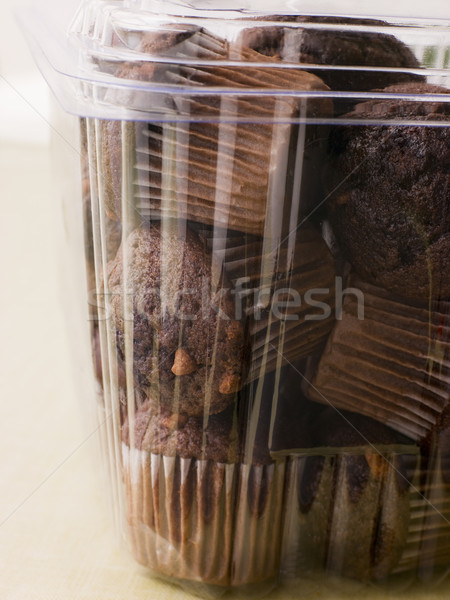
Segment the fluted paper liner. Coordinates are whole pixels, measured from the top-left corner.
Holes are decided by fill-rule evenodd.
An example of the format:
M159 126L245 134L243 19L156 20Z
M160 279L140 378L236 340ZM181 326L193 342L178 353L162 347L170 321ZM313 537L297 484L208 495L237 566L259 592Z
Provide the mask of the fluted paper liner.
M233 550L231 586L241 586L266 580L277 578L280 565L280 551L283 511L283 501L285 462L281 461L265 465L241 464L239 470L239 480Z
M266 219L284 202L288 171L296 171L296 193L302 189L309 202L317 189L318 169L314 168L315 156L324 136L317 136L317 128L310 127L305 136L305 124L293 126L293 119L313 114L332 115L332 105L328 99L318 98L301 99L288 95L270 95L260 90L324 91L328 89L320 79L300 69L281 70L268 66L273 60L252 50L238 48L201 30L176 46L177 63L142 62L119 69L118 76L125 78L168 83L184 90L194 85L206 89L202 93L188 94L174 92L170 99L174 111L184 115L182 122L169 122L162 124L136 123L134 134L122 139L119 126L105 122L103 132L106 151L103 166L110 175L111 182L107 189L107 206L115 203L118 214L118 177L123 159L132 161L136 169L134 200L138 213L145 217L183 217L208 224L221 223L237 230L263 234ZM210 62L228 59L262 62L263 67L228 67ZM214 89L223 86L234 89L235 93L218 96ZM303 170L303 151L306 144L308 148L305 154L313 163ZM239 90L255 89L255 95L239 95ZM199 58L198 65L187 64L183 59ZM140 49L143 54L147 53L144 36ZM170 48L164 50L170 57Z
M400 572L407 571L414 571L420 579L428 580L435 575L440 566L448 565L450 558L450 480L448 469L444 466L442 454L438 451L435 455L428 458L422 457L422 462L420 476L420 484L411 490L410 500L411 516L406 546L396 570Z
M416 440L424 439L435 427L441 413L449 405L450 365L450 302L438 302L428 308L390 297L387 292L352 278L346 286L361 291L363 295L364 314L362 319L358 318L358 298L351 292L344 300L342 319L337 321L330 336L315 376L307 391L310 399L369 416Z
M301 212L305 212L314 204L317 193L312 191L312 181L318 173L313 156L320 142L312 142L304 154L302 147L293 148L297 135L290 124L285 122L256 126L252 124L223 122L218 124L164 124L158 129L139 126L140 131L137 142L135 194L137 210L144 217L148 215L170 217L183 215L187 218L210 225L220 223L233 229L255 234L263 234L266 220L275 210L279 211L287 196L294 193L287 182L288 171L296 171L298 180L297 187L303 191L302 197L292 198L293 202L302 203ZM236 114L242 109L237 105ZM224 116L223 106L220 115Z
M375 473L370 473L369 477L355 497L352 496L352 459L363 460L365 455L358 455L351 450L343 454L333 454L331 449L329 455L291 456L288 466L286 497L287 512L284 528L281 571L284 578L289 579L324 570L334 574L362 580L386 578L397 564L405 545L409 520L409 484L397 471L396 454L384 450L381 455L373 454Z
M232 523L236 481L235 465L175 457L166 457L130 448L123 444L124 475L127 491L129 529L133 553L140 563L166 576L183 579L190 579L218 585L228 585L230 578L230 559L233 535Z
M281 534L282 499L284 476L284 462L265 465L226 464L212 461L163 456L130 448L123 443L122 449L127 502L127 520L132 552L141 564L165 576L225 587L246 585L263 581L276 576L279 568L279 546Z
M331 330L335 317L335 279L336 273L334 260L320 234L307 222L270 253L264 254L263 241L257 238L211 236L211 232L206 231L200 232L207 238L209 247L214 248L215 255L222 263L235 288L239 289L239 282L243 283L243 296L242 305L248 317L251 342L251 358L248 382L264 373L276 369L279 365L297 361L320 349ZM304 300L307 293L312 293L311 298L328 307L329 314L325 315L321 308ZM293 302L292 291L299 295L299 302ZM282 306L283 300L288 305Z
M254 233L263 233L265 220L267 203L283 202L285 183L280 181L278 189L274 190L275 196L270 197L269 185L277 169L276 162L281 165L281 174L284 180L286 174L282 172L287 160L291 129L287 124L264 125L265 132L258 132L257 136L252 125L221 124L183 125L168 124L163 126L160 134L163 139L160 149L149 135L147 144L139 139L136 175L136 199L138 212L143 216L178 217L182 215L186 218L211 225L220 222L225 226ZM211 151L196 149L196 129L200 129L205 139L201 140L215 147ZM228 145L235 148L234 156L222 148ZM256 150L247 146L253 136ZM263 157L258 153L257 148L265 149ZM159 149L160 157L155 155Z

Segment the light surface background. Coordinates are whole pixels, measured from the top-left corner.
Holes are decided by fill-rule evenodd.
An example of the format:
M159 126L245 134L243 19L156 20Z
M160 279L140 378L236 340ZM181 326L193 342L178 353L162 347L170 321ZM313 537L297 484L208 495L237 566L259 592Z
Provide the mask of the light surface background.
M76 395L65 325L70 315L63 313L60 302L59 235L63 234L53 199L55 195L52 185L55 178L49 158L49 95L10 12L14 0L0 0L0 194L1 202L0 237L0 599L5 600L160 600L185 600L188 596L177 589L151 581L126 553L118 550L112 531L109 506L103 495L104 484L95 461L94 444L88 427L82 425L79 406L83 400ZM275 598L343 600L347 594L331 594L304 588L278 593ZM446 17L450 12L449 0L426 2L428 10ZM378 593L361 592L357 598L383 598ZM422 600L439 599L440 595L431 591ZM75 152L66 144L64 152ZM74 6L73 0L59 0Z

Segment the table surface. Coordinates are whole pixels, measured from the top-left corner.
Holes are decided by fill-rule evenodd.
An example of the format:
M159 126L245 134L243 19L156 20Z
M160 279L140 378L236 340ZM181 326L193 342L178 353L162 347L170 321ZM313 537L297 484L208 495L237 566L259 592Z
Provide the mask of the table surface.
M0 307L1 355L0 452L3 457L0 481L0 599L5 600L136 600L140 599L187 600L190 596L176 587L153 580L120 548L112 531L110 508L103 492L104 484L94 457L94 438L83 423L72 370L63 311L60 305L57 261L58 249L54 234L61 225L55 217L48 151L40 147L2 145L0 149L0 174L2 185L2 218L0 222ZM273 600L304 598L343 600L348 594L319 589L297 582L292 588L279 590L272 596ZM448 597L448 586L425 594L408 591L408 598L417 597L426 600ZM360 599L380 600L386 595L376 590L362 590L356 595Z

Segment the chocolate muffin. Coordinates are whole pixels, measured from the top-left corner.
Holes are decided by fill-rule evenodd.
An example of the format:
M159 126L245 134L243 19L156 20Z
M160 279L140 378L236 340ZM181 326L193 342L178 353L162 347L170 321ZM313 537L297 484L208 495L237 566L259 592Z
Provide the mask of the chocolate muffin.
M111 315L117 331L117 342L119 350L126 363L127 358L125 354L126 336L131 336L134 372L138 383L154 401L177 413L200 416L220 412L232 403L243 379L244 352L243 329L240 321L234 319L234 305L229 284L199 237L188 228L179 228L175 222L168 221L163 224L154 224L138 228L131 233L108 268L108 289L111 299ZM124 317L124 293L132 296L130 303L130 314Z
M430 304L416 303L392 296L389 292L362 282L356 278L350 278L346 287L350 289L344 300L341 318L337 320L326 346L311 384L307 388L307 395L312 400L338 408L351 410L373 418L418 442L423 442L438 424L442 413L448 409L449 401L448 393L450 345L450 303L441 301Z
M268 56L278 56L283 61L305 64L312 64L350 67L342 70L324 69L314 71L332 90L362 92L407 81L421 81L423 77L408 70L419 68L419 62L409 48L393 35L362 29L361 25L368 28L386 28L390 25L382 20L316 16L272 16L260 19L280 23L276 26L262 24L244 29L238 38L238 42ZM389 70L355 70L351 67L384 67ZM341 103L337 107L340 113ZM303 22L307 27L300 27ZM284 23L291 26L282 27ZM300 25L292 27L294 23Z
M173 94L167 100L166 113L172 111L175 120L164 123L130 123L124 134L121 122L104 122L101 127L102 169L106 174L105 199L110 215L120 219L122 164L126 162L135 168L134 208L143 217L175 217L261 235L267 223L279 221L280 207L284 206L284 220L289 219L291 209L287 201L294 181L302 182L291 203L312 206L317 200L319 179L318 160L324 156L324 126L300 126L291 122L299 117L326 117L332 114L332 101L319 95L306 99L280 94L268 95L267 90L327 91L327 87L319 78L302 70L281 70L272 66L273 60L247 48L240 48L200 28L191 28L170 38L175 45L170 48L158 42L159 32L150 32L144 36L139 47L142 56L151 52L168 60L163 63L149 60L121 66L117 72L121 78L193 88L190 96ZM242 94L204 94L206 87L242 90ZM239 68L204 63L224 60L241 62ZM247 62L262 63L261 67L246 67Z
M152 403L147 400L135 414L134 439L130 440L129 421L125 422L122 432L123 465L127 499L127 518L133 554L140 563L169 578L193 580L209 584L225 586L230 583L233 539L233 522L237 481L238 441L236 430L233 426L233 408L229 408L225 414L211 416L205 424L202 419L170 413L163 409L159 412L154 412Z
M134 424L134 439L130 439L129 420L122 429L123 469L127 500L127 517L133 554L139 562L166 577L194 582L208 586L219 586L222 591L228 587L265 585L277 575L279 563L279 541L281 534L282 499L284 479L284 461L272 462L265 453L257 450L253 462L242 461L240 429L234 407L230 407L222 413L210 416L208 420L160 411L154 412L154 404L147 400L136 412Z
M396 124L334 127L330 137L330 159L328 172L329 216L343 253L362 278L401 296L426 300L450 298L450 279L448 275L448 263L450 256L450 146L450 103L437 100L389 99L389 94L419 95L448 94L448 89L426 84L408 84L385 88L386 98L373 100L358 105L348 118L399 120ZM418 123L401 125L402 119ZM427 126L430 121L443 126Z
M292 456L289 467L287 500L288 512L286 517L283 568L293 570L297 576L324 568L333 573L361 580L386 578L399 561L407 535L409 519L409 484L406 466L408 457L413 457L418 450L401 444L405 441L390 429L370 419L351 413L338 413L332 408L325 410L313 426L313 444L317 445L317 456L310 449L309 456Z

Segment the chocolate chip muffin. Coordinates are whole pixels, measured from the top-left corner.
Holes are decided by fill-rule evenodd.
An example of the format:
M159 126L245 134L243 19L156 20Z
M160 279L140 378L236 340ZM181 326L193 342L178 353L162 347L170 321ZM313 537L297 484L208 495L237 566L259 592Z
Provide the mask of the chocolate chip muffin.
M293 456L289 468L288 491L288 513L286 520L284 557L283 562L299 574L323 568L340 575L361 580L386 578L399 561L407 535L409 519L409 483L406 466L408 457L414 457L417 451L413 446L400 445L406 440L376 421L350 413L338 413L331 408L325 410L313 426L313 444L317 446L317 456L311 450L308 457Z
M430 100L426 101L389 99L388 94L420 95L449 94L447 89L427 84L408 84L385 88L386 98L369 101L358 105L348 118L399 120L397 124L334 127L330 140L330 160L328 172L329 214L336 235L345 256L362 278L401 296L424 300L450 298L450 279L448 275L448 263L450 256L450 155L450 103ZM417 125L401 125L402 120L417 121ZM427 126L427 122L442 123L442 126Z
M225 412L211 416L204 424L202 418L192 417L178 413L172 413L162 406L158 411L148 397L139 408L135 415L133 447L172 457L189 458L200 460L210 460L223 463L236 463L240 457L238 429L233 407L228 407ZM122 430L122 439L130 447L130 430L128 417L124 423Z
M301 16L283 16L273 15L264 20L278 22L277 27L261 25L244 29L238 39L241 43L269 56L279 56L281 60L309 64L348 66L345 70L322 69L315 71L332 90L362 92L407 81L421 81L423 77L407 70L419 68L419 62L409 48L393 35L367 30L362 27L386 28L390 25L382 20L329 17ZM355 70L350 67L385 67L393 70ZM300 25L304 23L308 27L283 27L283 23ZM350 26L355 26L358 30L352 30Z
M112 316L116 328L118 349L125 361L126 335L130 336L133 348L133 366L138 385L156 402L177 413L200 416L220 412L232 403L243 379L244 352L243 329L240 321L234 319L234 306L229 283L205 248L201 239L188 228L179 228L174 222L166 221L163 225L155 224L138 228L131 233L108 268L108 287ZM124 294L132 296L129 316L124 314Z
M231 407L223 414L211 416L205 424L202 419L171 413L163 409L157 413L148 399L135 414L134 439L130 439L129 420L125 424L122 431L123 465L127 499L127 518L133 554L140 563L169 578L192 580L208 584L225 586L230 583L233 539L233 520L238 470L235 465L239 458L237 430L233 425L233 408Z
M265 451L256 449L254 460L249 463L242 459L242 431L234 406L206 419L171 413L164 409L155 412L155 404L148 400L137 410L132 428L128 417L122 429L123 474L127 500L127 518L133 554L140 563L167 577L204 586L196 589L205 592L213 586L223 591L228 587L267 585L278 574L285 461L272 462Z

